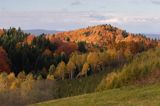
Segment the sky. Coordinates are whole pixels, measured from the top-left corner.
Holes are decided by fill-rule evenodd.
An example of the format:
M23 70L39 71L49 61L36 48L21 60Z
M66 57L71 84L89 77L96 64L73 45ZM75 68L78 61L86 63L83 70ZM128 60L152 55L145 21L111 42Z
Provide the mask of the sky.
M0 28L19 27L23 29L37 29L60 30L71 30L85 27L103 24L110 24L119 28L127 30L128 32L139 33L152 33L159 34L160 32L160 0L0 0Z

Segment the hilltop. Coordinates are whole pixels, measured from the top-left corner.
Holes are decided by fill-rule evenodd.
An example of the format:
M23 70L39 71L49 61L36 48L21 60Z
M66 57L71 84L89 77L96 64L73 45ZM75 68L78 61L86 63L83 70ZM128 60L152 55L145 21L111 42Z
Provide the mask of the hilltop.
M57 33L55 37L61 39L61 40L65 40L69 38L71 42L76 42L85 41L87 43L97 45L100 47L108 47L106 48L112 47L116 42L116 44L122 42L143 42L147 45L151 44L152 40L149 38L148 38L141 34L134 34L126 32L126 31L110 25L97 25L99 26L95 26L81 29L70 31Z

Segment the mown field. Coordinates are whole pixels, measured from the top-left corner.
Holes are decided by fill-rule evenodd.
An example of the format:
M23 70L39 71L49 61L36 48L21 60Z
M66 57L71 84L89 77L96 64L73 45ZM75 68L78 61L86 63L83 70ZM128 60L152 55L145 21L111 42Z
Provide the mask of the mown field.
M95 93L81 95L79 96L69 97L61 99L53 100L36 104L30 105L33 106L159 106L160 104L160 84L153 84L155 85L150 85L140 86L134 86L124 87L116 89L107 90Z

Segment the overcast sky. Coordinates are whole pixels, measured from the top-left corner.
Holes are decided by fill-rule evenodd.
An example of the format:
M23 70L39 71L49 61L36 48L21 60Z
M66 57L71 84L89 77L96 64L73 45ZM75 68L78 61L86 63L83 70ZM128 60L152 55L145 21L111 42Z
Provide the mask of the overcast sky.
M23 29L40 29L63 30L70 30L89 26L103 24L109 24L125 29L130 32L141 33L160 33L160 0L0 0L0 27L3 28L16 27L20 27Z

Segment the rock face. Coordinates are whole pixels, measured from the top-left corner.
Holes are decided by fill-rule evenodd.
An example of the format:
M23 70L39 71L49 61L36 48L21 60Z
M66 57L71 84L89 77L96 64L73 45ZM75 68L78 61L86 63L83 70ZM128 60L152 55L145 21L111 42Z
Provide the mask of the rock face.
M6 51L1 47L0 48L0 73L3 72L9 73L10 71L10 62L7 55Z

